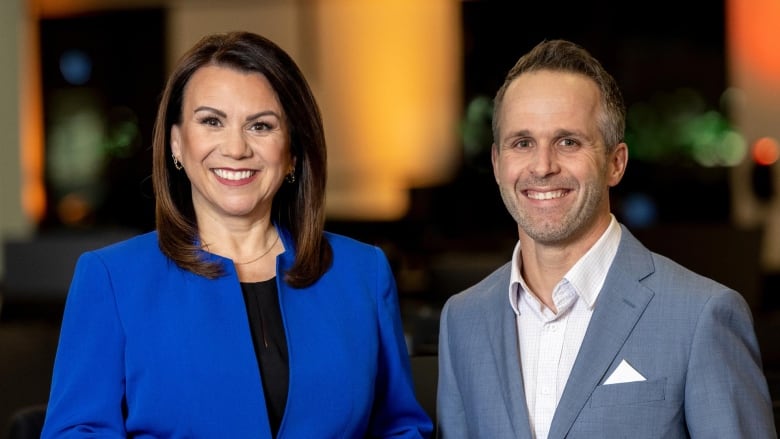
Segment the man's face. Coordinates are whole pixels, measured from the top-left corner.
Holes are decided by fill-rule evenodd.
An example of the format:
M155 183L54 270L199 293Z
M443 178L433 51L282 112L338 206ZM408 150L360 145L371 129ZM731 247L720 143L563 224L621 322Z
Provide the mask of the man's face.
M623 176L627 159L627 147L623 142L608 154L597 121L601 113L599 89L593 81L583 75L543 70L520 75L508 86L498 117L499 134L493 149L492 158L495 177L503 200L509 212L518 224L519 232L541 244L557 246L571 244L592 235L600 235L609 223L609 199L608 188L617 184Z

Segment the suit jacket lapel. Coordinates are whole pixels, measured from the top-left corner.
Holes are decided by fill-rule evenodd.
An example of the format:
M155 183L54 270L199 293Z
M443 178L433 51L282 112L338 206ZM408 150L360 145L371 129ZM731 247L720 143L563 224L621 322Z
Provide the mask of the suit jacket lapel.
M597 300L591 320L578 355L555 413L548 438L564 438L593 391L601 381L653 296L652 292L644 288L638 281L653 272L651 254L623 227L621 242L613 263Z
M495 389L501 393L512 426L513 432L512 437L522 438L531 436L531 432L522 376L522 370L520 362L515 315L510 305L508 296L509 274L509 265L504 265L504 271L497 282L492 287L490 293L491 299L485 305L484 314L489 330L489 341L500 384L500 389Z

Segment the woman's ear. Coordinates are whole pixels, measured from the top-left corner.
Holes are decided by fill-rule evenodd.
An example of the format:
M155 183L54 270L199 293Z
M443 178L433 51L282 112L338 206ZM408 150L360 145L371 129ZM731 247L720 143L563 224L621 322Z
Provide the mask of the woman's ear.
M170 135L171 151L174 157L181 161L181 136L180 129L178 125L172 125Z

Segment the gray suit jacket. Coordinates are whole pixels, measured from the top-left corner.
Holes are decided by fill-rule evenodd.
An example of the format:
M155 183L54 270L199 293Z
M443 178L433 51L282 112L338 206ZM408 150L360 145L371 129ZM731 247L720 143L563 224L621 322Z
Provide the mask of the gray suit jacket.
M776 438L772 407L749 308L740 294L648 250L624 228L619 248L595 305L593 316L553 419L549 439L570 438ZM444 439L468 438L477 439L532 438L521 372L515 318L507 297L510 268L508 263L471 288L449 298L442 311L439 339L439 373L437 411L439 434ZM647 381L606 385L602 384L625 358Z

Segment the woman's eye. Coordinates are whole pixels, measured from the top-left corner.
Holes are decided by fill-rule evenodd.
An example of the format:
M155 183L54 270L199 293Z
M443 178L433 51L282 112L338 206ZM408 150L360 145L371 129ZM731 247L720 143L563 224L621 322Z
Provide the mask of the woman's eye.
M204 125L216 127L216 126L220 126L220 120L215 117L205 117L200 120L200 123Z
M271 129L271 127L268 123L260 121L259 121L252 124L251 129L255 131L262 131Z

